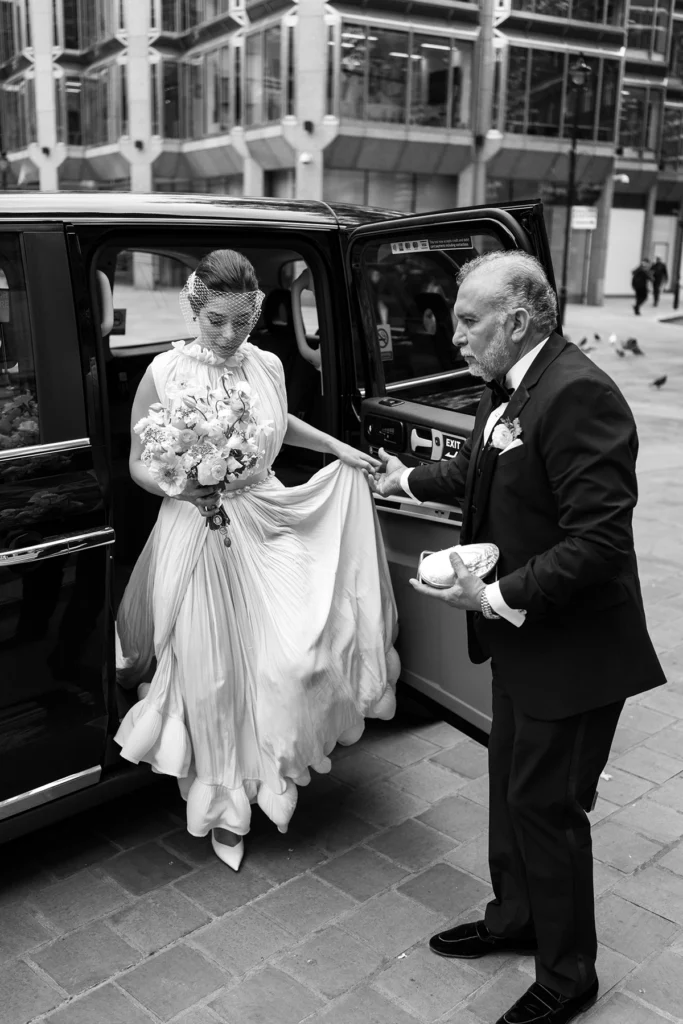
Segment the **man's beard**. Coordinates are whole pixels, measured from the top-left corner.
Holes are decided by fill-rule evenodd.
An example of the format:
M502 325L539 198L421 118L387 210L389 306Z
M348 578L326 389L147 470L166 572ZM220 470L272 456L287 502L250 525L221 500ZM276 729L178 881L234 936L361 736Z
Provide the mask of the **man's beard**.
M474 376L482 377L486 381L502 378L508 369L510 358L509 347L502 323L496 329L494 337L479 360L468 360L469 372Z

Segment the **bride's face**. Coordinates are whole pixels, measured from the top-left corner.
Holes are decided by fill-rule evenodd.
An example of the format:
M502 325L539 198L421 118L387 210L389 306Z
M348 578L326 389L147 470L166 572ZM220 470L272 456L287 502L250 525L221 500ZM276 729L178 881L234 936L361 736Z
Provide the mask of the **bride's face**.
M198 319L201 340L204 345L214 350L229 354L234 353L247 338L251 330L254 306L251 294L234 292L211 296L206 304L199 310Z

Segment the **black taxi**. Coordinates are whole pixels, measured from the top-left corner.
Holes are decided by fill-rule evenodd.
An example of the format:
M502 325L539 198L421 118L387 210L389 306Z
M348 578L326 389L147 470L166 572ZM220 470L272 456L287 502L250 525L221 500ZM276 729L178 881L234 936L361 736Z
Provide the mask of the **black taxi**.
M117 603L156 517L159 500L134 486L128 474L130 411L136 389L150 359L186 334L177 292L205 252L218 248L237 248L253 262L266 299L251 341L279 354L285 370L290 411L350 443L374 450L382 446L410 464L452 458L469 434L482 384L471 376L452 343L456 274L462 263L489 250L518 248L536 254L553 277L540 203L531 202L409 216L326 203L167 195L14 193L0 198L0 838L7 838L71 810L83 795L90 801L128 786L137 769L121 761L112 738L131 698L115 684L115 621ZM456 507L418 504L406 499L376 499L399 610L402 680L484 731L491 720L489 667L470 665L466 652L464 615L439 603L423 601L409 586L421 553L457 544L461 517ZM324 457L285 446L275 467L284 484L301 482L321 466Z

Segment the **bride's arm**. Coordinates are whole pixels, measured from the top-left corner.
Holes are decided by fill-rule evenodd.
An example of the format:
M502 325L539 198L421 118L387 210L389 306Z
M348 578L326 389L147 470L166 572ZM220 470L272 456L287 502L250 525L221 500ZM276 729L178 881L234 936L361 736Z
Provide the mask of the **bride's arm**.
M129 460L129 471L134 482L147 492L160 497L168 497L154 480L146 467L141 461L143 447L139 435L134 432L133 427L141 419L147 415L151 405L159 401L152 373L150 365L138 387L132 407L131 420L131 446ZM180 500L190 501L198 507L202 515L206 515L205 506L210 507L217 503L221 492L215 487L201 487L188 484L183 494L175 496Z
M371 456L339 440L331 435L325 433L293 415L289 413L287 430L284 437L284 443L296 447L300 447L315 451L328 453L345 463L368 472L372 472L382 464Z
M159 401L150 365L146 371L138 387L133 404L131 414L131 446L129 458L129 468L132 479L140 487L150 493L160 497L166 497L164 492L153 479L144 464L140 461L143 448L139 435L134 432L133 427L141 419L147 415L151 405Z

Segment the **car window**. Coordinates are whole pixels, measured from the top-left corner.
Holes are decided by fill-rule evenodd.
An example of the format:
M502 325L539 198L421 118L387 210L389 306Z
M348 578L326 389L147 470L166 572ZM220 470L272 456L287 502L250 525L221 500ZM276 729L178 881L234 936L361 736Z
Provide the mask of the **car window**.
M424 230L423 236L392 241L373 241L364 248L362 260L363 287L379 345L385 381L388 385L422 381L426 378L466 369L466 364L452 342L455 326L453 309L457 294L456 278L461 265L484 252L505 248L496 235L483 233L473 235L466 229L456 227L446 233L442 230ZM442 396L438 389L434 394L436 405Z
M41 440L35 369L35 361L28 307L24 266L19 234L0 232L0 452L39 444Z
M163 254L129 249L117 252L113 273L114 325L110 335L109 346L114 353L119 349L179 340L189 337L179 304L179 292L197 261L188 257L188 262Z

